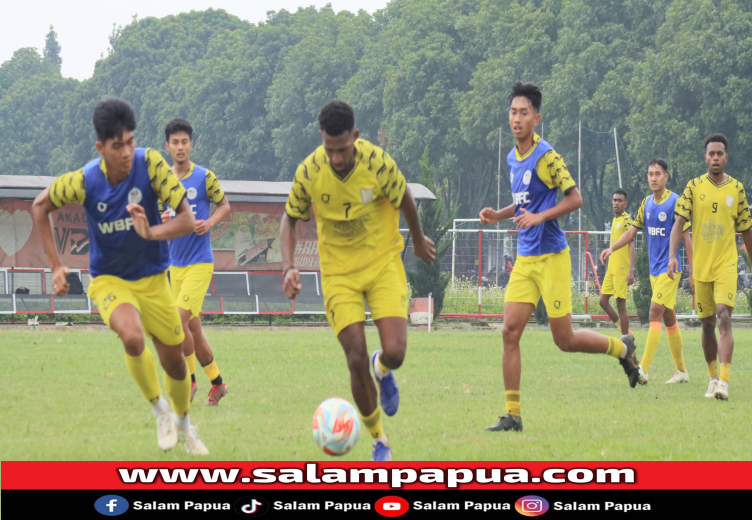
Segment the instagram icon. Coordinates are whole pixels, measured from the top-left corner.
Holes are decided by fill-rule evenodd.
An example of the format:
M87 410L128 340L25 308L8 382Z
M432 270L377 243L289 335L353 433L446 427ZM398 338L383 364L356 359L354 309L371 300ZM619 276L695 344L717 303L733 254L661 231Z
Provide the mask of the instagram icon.
M549 504L547 500L542 497L533 495L528 495L517 500L515 506L517 512L525 516L529 516L533 517L543 515L549 508Z

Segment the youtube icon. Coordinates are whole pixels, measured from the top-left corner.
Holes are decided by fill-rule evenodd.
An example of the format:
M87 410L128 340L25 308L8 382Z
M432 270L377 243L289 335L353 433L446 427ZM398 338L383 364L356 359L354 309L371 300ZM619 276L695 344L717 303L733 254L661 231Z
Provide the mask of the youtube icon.
M410 508L410 504L403 498L396 496L386 496L378 500L375 504L374 508L376 512L385 517L398 517L407 513Z

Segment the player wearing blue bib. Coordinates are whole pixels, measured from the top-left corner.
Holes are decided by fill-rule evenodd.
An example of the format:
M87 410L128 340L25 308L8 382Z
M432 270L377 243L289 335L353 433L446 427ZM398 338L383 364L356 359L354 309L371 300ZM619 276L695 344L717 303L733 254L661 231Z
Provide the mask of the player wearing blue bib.
M639 374L635 353L634 337L627 335L620 339L609 337L587 330L573 331L571 323L571 262L566 238L556 219L574 211L582 206L582 199L561 157L552 146L533 132L539 122L542 94L539 88L532 84L516 83L510 96L509 122L518 144L507 156L514 202L503 209L484 208L480 213L481 224L488 225L513 217L519 231L518 257L506 289L503 334L503 369L506 404L506 415L495 425L486 428L492 431L522 430L520 399L520 385L521 363L519 342L523 331L540 298L545 303L555 344L563 351L607 354L617 358L628 376L631 388L636 385ZM560 203L556 203L557 190L565 194Z
M136 148L133 132L137 126L133 110L125 101L107 98L95 107L93 121L97 136L96 147L101 156L77 171L65 174L58 178L34 200L33 213L53 275L53 289L56 295L65 296L70 288L65 278L70 270L60 262L50 222L50 213L72 202L84 206L90 239L90 272L93 278L88 288L88 295L96 305L104 320L123 342L127 368L147 399L157 420L158 446L166 451L178 443L178 430L184 433L188 453L206 455L208 451L190 423L190 384L182 349L184 335L177 309L167 281L168 253L166 241L188 234L194 228L194 218L185 199L185 191L160 154L154 149ZM165 373L165 387L172 400L173 414L161 391L155 361L144 340L145 333L151 337ZM158 205L160 201L177 208L177 217L167 224L160 224Z
M184 353L191 378L191 402L197 389L195 366L197 358L212 385L208 395L207 406L217 406L221 398L227 394L227 384L223 382L213 351L202 331L200 315L204 298L211 282L214 266L209 230L230 215L230 206L213 172L190 161L190 152L193 146L192 127L186 119L176 118L166 125L165 132L166 146L173 159L173 170L186 190L188 202L196 220L194 232L169 242L170 265L170 281L186 336L184 344ZM174 212L167 210L162 215L163 222L168 221ZM218 207L210 217L211 203Z
M690 382L684 359L682 339L675 312L675 306L680 277L669 278L667 271L670 254L670 235L675 220L675 207L679 196L664 187L669 178L667 162L662 159L654 159L649 163L648 174L648 183L653 193L642 201L632 228L627 231L616 243L601 253L601 260L604 264L607 258L633 240L638 230L644 229L645 237L647 243L651 286L653 293L649 315L650 327L640 367L640 377L638 382L643 385L649 383L648 371L661 337L661 319L666 326L669 348L676 367L675 372L666 384ZM692 274L692 264L693 251L689 229L690 225L688 221L684 227L683 236L688 261L690 287L693 287ZM677 268L681 271L681 265Z

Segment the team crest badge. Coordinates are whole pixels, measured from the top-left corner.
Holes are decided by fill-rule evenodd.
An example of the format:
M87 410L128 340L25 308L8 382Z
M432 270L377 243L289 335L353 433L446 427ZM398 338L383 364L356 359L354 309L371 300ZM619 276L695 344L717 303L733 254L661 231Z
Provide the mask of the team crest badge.
M659 220L662 222L666 221L667 216L665 212L661 212L659 215Z
M732 206L734 199L734 197L729 195L728 197L727 195L726 202L727 206L730 207Z
M646 218L649 219L650 219L650 215L649 211L646 215Z
M197 195L197 191L196 188L192 187L190 187L187 191L187 197L191 200L195 199Z
M141 202L142 198L142 193L139 188L134 188L129 192L128 197L128 202L131 203L137 203Z
M523 178L523 182L526 186L527 185L530 183L532 173L530 170L526 170L524 173Z
M97 205L97 209L101 212L105 212L107 208L107 204L103 202L99 202Z
M619 222L618 224L617 222L616 229L620 229L621 227L621 223Z
M510 184L513 184L514 182L514 174L510 174Z
M373 201L373 188L368 188L366 189L361 189L361 200L364 205L369 203Z

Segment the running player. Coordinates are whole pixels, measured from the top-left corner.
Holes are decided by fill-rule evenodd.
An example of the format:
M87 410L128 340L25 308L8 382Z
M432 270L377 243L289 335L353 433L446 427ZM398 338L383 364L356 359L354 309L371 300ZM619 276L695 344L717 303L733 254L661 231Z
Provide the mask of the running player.
M123 341L127 369L148 401L157 420L158 446L166 452L178 443L178 430L184 433L187 453L206 455L208 451L190 422L190 382L182 350L184 335L174 298L167 281L168 249L166 241L185 235L194 229L194 218L185 197L185 190L157 150L136 147L133 132L137 126L133 110L125 101L112 98L99 102L94 111L93 122L97 136L96 149L102 155L78 170L59 177L34 200L33 213L53 275L53 290L57 296L67 295L69 287L66 279L69 269L60 263L50 222L50 213L70 203L77 203L84 206L90 239L90 271L92 278L87 292L98 308L105 322ZM172 400L173 414L161 391L155 361L144 340L145 333L151 337L165 373L165 388ZM159 224L158 201L176 208L176 218L165 224Z
M737 250L734 230L741 233L748 252L752 246L752 222L743 184L723 172L728 159L728 139L722 134L712 134L705 139L705 160L708 167L707 173L688 182L683 194L676 205L676 221L670 235L670 251L676 251L684 224L691 221L693 226L694 264L694 279L696 302L703 329L702 344L710 379L706 397L727 400L729 391L729 381L734 344L731 316L735 303L737 287ZM681 273L678 258L673 254L669 260L667 273L672 278ZM720 343L715 334L716 314L719 322ZM720 359L720 380L718 363Z
M648 173L648 183L653 193L642 201L632 228L628 231L608 249L600 253L602 262L625 246L628 241L631 245L638 230L645 229L650 270L650 281L653 294L649 313L650 327L640 367L640 378L638 383L643 385L648 383L648 371L661 337L661 319L666 326L669 347L675 366L675 372L666 384L690 382L684 359L682 339L675 311L676 298L680 277L670 278L667 274L670 235L675 219L674 213L678 195L666 189L665 185L669 178L668 165L663 159L654 159L649 162ZM692 244L689 231L690 223L685 223L682 236L684 241L690 273L690 287L693 287L692 277L693 255Z
M415 256L430 264L434 261L435 253L433 241L423 235L415 203L404 177L391 157L382 149L359 137L352 108L341 101L332 101L322 108L318 118L322 143L297 169L281 224L280 234L282 250L285 294L293 300L301 290L300 274L294 266L295 226L298 220L309 220L312 207L317 224L322 282L327 317L344 350L349 368L353 397L374 444L372 461L392 460L392 451L382 425L381 411L392 417L398 410L399 392L393 371L402 365L406 353L407 282L400 254L404 246L399 230L399 216L401 212L411 232ZM380 405L376 402L377 390L371 377L364 328L366 300L380 336L382 349L373 353L370 360L380 391Z
M600 304L612 322L620 328L623 335L629 334L629 320L626 303L628 285L632 285L634 281L634 267L635 253L634 242L630 241L628 249L621 250L609 260L606 274L603 281L600 300ZM612 199L612 205L615 215L612 221L610 233L610 247L632 227L632 220L629 214L625 212L627 205L627 192L619 187L614 192ZM611 296L615 296L618 310L618 315L609 302Z
M180 180L187 193L188 202L196 219L194 232L169 242L170 262L170 281L185 332L184 353L191 379L191 402L197 390L195 375L196 357L212 385L208 395L207 406L217 406L221 398L227 394L227 384L224 383L210 346L202 331L200 315L204 299L212 279L214 266L209 230L230 215L230 206L213 172L190 161L190 153L193 145L192 136L192 127L186 119L176 118L168 123L165 129L166 146L173 159L172 171ZM162 213L162 222L168 222L174 211L169 208ZM211 202L217 205L216 211L210 216Z
M520 396L521 357L519 341L525 327L541 296L546 306L554 341L562 351L606 354L617 358L627 374L631 388L636 385L639 374L635 353L634 337L627 335L620 339L609 337L584 329L573 331L571 323L571 262L566 238L556 219L574 211L582 206L582 199L561 157L550 145L533 132L539 122L542 93L534 84L517 82L510 95L509 122L518 144L507 156L514 203L497 211L492 208L484 208L480 213L481 224L488 225L513 217L519 231L517 259L506 290L503 332L503 369L506 404L506 413L497 424L486 428L492 431L522 431ZM565 195L557 205L556 196L558 189Z

